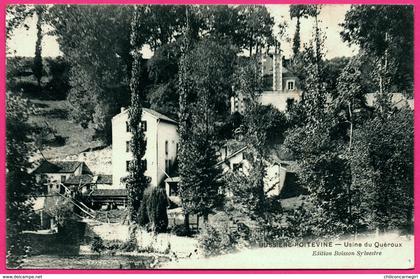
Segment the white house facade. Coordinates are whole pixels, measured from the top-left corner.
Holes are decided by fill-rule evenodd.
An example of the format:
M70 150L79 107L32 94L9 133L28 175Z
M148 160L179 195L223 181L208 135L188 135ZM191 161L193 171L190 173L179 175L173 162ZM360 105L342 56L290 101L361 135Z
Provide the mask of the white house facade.
M299 88L299 79L291 73L287 68L283 66L283 56L279 53L275 52L273 53L266 53L261 56L261 73L263 80L264 91L260 95L258 101L263 105L272 105L280 111L286 111L289 102L299 102L301 99L302 92ZM231 107L231 113L239 112L239 113L243 114L245 110L245 97L240 93L235 94L237 95L231 97L230 103Z
M145 175L151 178L150 184L153 186L161 185L166 178L170 177L169 172L174 165L176 160L179 138L177 130L177 122L162 114L150 109L143 108L142 123L144 130L146 142L146 152L144 158L146 165ZM132 159L132 153L130 149L130 142L132 135L129 129L128 120L128 109L121 108L121 112L112 118L112 188L117 189L125 189L126 186L123 180L129 174L128 169L130 163Z

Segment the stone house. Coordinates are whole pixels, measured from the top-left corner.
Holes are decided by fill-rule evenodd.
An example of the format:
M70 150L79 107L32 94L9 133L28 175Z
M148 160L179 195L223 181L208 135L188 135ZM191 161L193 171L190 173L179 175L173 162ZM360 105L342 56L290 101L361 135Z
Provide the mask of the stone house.
M177 122L162 114L147 108L143 108L142 123L145 135L146 143L146 151L144 158L146 165L145 175L151 178L150 184L156 187L164 184L165 179L171 177L172 171L176 165L176 161L179 138L177 130ZM122 108L120 113L112 118L112 189L125 189L126 185L122 180L129 175L128 169L132 158L132 154L130 148L130 142L132 135L129 128L128 119L128 109Z
M41 183L45 186L44 191L46 194L64 193L66 189L63 186L69 178L75 176L79 176L89 174L93 174L84 162L76 161L51 161L43 160L37 168L33 172L35 175L37 182Z

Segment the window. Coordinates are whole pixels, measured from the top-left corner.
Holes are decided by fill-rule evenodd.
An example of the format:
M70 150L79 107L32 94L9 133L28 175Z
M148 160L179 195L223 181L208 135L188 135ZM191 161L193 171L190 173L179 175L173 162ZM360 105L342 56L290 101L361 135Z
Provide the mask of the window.
M126 171L128 172L130 169L130 161L126 161Z
M165 172L168 174L170 171L171 164L171 160L165 160Z
M130 152L130 141L126 141L126 152Z
M145 172L147 169L147 159L146 159L142 160L142 161L144 168Z
M169 147L168 145L168 141L165 141L165 154L168 155L168 151Z
M169 196L178 196L178 183L174 182L170 182L169 185Z
M294 81L288 81L287 84L287 89L290 90L294 90Z
M66 179L66 176L65 175L61 175L61 183L64 183Z
M144 132L148 131L147 130L147 121L141 121L141 124Z
M126 121L126 132L130 132L130 128L129 123L130 122Z

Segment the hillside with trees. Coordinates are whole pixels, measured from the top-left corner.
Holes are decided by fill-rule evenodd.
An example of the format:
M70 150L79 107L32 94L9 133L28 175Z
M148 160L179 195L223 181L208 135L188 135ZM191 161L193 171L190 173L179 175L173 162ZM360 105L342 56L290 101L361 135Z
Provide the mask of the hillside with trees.
M151 177L146 176L146 136L142 121L143 109L151 108L176 120L178 124L179 143L177 158L180 206L185 222L171 232L184 237L195 236L206 257L258 246L260 242L275 244L279 241L300 241L310 239L337 239L345 236L397 230L403 234L413 234L414 180L414 111L407 104L397 107L392 102L392 93L402 93L405 98L413 97L413 6L396 6L354 5L349 8L342 24L341 40L359 47L359 52L353 56L326 59L326 34L320 24L323 5L289 5L290 20L297 21L290 58L280 62L299 78L302 90L300 102L290 102L286 111L280 111L271 105L262 105L259 100L264 88L260 59L268 50L283 51L285 23L276 24L265 5L182 6L178 5L73 5L27 6L8 7L7 37L23 26L26 18L35 17L37 38L33 57L9 57L7 63L7 166L8 264L19 268L20 257L26 253L22 235L32 217L31 202L38 189L34 177L26 171L34 168L34 158L68 155L112 147L112 117L119 113L121 107L128 107L128 129L133 135L127 146L134 158L127 162L128 175L123 179L127 186L127 215L131 226L129 252L139 251L135 236L137 228L156 234L168 232L168 209L173 207L163 187L150 188ZM296 168L296 180L303 190L294 205L279 196L269 196L265 186L266 168L278 161L292 161ZM246 148L247 172L237 171L222 172L219 149L230 144ZM62 56L54 58L42 57L42 40L46 29L57 39ZM230 113L230 98L238 94L244 96L244 113ZM312 22L314 27L309 43L301 43L301 20ZM189 224L192 215L204 224L194 229ZM375 93L375 103L368 105L367 93ZM94 248L100 252L105 246L96 238ZM145 45L153 52L150 58L144 58Z

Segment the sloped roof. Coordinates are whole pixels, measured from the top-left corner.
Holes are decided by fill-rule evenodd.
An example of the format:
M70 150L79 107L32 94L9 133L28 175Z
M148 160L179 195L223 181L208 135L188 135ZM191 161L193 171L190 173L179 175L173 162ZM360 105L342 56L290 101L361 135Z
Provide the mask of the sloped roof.
M67 179L66 180L64 184L75 185L91 183L93 181L93 177L91 175L87 174L83 174L81 175L75 176L73 175L71 176Z
M72 173L84 162L74 161L59 161L51 162L44 160L34 171L35 174L50 173Z
M177 122L169 117L158 112L149 108L142 108L143 111L150 114L151 115L155 118L164 121L175 124L177 124ZM120 113L114 116L114 117L118 117L120 115L128 113L129 108L127 109L125 109Z
M143 108L143 112L144 111L161 120L162 120L176 124L178 123L174 120L158 112L148 108Z
M67 179L66 180L64 184L73 185L80 185L92 183L94 182L94 176L89 174L84 174L76 176L72 175ZM112 184L112 175L102 175L102 174L97 176L96 184Z
M229 160L238 154L240 154L240 153L245 151L249 147L245 146L239 149L234 152L233 152L227 156L221 161L220 160L217 164L216 162L216 165L224 164L223 163Z
M98 184L112 184L112 175L98 175L97 185Z
M92 192L91 196L127 196L127 190L125 189L97 189Z

